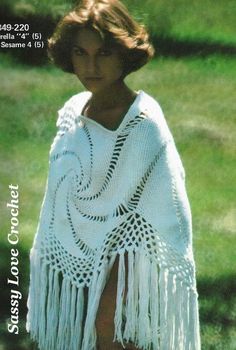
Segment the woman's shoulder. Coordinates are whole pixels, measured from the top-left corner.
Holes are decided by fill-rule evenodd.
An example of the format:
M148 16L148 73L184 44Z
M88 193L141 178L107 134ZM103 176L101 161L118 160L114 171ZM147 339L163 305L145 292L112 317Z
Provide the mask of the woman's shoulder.
M88 99L91 95L91 92L87 91L82 91L72 96L65 102L63 106L59 111L63 109L74 108L78 108L83 106L84 104Z
M164 114L161 106L157 99L148 93L144 91L141 90L140 93L140 102L139 104L140 110L146 114L149 120L156 122L165 120Z
M84 91L76 94L70 97L58 111L58 118L56 123L57 127L63 127L66 123L71 122L80 114L83 108L83 107L91 95L92 94L88 91Z
M145 119L145 126L148 127L149 131L151 132L158 133L160 138L163 139L172 139L172 135L163 112L162 108L159 103L157 99L144 91L141 91L141 96L139 104L139 108L140 112L144 115Z

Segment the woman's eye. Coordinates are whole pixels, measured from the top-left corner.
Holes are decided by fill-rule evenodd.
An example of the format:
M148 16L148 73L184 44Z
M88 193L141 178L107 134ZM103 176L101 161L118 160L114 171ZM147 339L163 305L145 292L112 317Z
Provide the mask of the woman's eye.
M103 49L105 50L102 50L98 53L102 56L108 56L112 55L112 51L107 49Z
M74 48L73 50L73 54L77 56L82 56L84 54L83 51L77 48Z

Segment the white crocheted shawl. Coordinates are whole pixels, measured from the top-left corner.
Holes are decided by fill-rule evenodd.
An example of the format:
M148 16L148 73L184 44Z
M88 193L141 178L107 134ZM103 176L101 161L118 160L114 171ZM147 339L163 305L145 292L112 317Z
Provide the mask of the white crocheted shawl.
M185 187L185 173L173 139L160 107L154 99L143 91L139 91L135 100L116 131L109 130L93 120L81 115L83 107L91 96L90 92L79 93L71 98L60 111L57 123L58 131L51 147L48 179L37 232L31 254L31 276L28 303L27 329L43 350L96 350L96 336L95 321L100 298L113 264L118 255L119 262L116 303L114 339L123 344L129 341L134 343L138 348L148 350L200 350L198 303L198 294L196 289L195 270L192 248L191 214ZM85 325L82 330L84 307L84 286L89 288L89 293ZM125 268L124 255L127 251L128 257L128 272ZM124 292L127 287L126 297Z

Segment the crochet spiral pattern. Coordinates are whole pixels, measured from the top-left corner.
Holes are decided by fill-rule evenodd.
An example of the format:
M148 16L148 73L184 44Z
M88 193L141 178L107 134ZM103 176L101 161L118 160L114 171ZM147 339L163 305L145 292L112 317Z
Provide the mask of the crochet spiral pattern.
M142 350L200 350L199 320L194 258L192 251L192 232L191 213L185 187L185 173L173 139L160 107L154 99L143 91L139 91L137 97L117 129L113 131L107 129L93 120L81 115L82 108L91 96L91 92L83 92L72 97L59 112L57 123L58 131L50 149L49 169L48 178L38 226L31 254L31 272L28 302L27 329L42 350L96 350L96 336L95 321L101 295L108 279L112 267L117 256L119 261L116 302L114 339L121 343L132 342ZM84 288L88 287L88 305L85 311ZM125 268L125 253L128 253L128 272ZM83 315L86 310L85 324L83 324Z

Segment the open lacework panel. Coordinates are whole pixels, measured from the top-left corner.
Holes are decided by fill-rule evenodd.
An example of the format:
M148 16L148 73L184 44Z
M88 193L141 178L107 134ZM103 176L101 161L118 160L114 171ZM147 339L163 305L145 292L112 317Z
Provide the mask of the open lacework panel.
M133 130L148 117L141 112L126 123L117 134L108 167L101 185L96 192L89 191L92 181L92 177L94 145L89 126L85 124L81 128L87 140L90 172L84 171L78 152L71 148L51 153L50 161L52 165L65 157L71 157L80 166L80 175L76 174L69 180L70 188L64 197L65 203L67 226L71 234L73 243L80 253L77 257L65 247L55 233L55 224L57 212L57 197L63 183L68 179L70 172L60 175L49 198L52 204L48 229L38 247L32 255L31 278L31 291L29 300L30 310L28 317L28 327L33 338L39 341L40 349L51 350L63 350L68 347L72 350L92 350L96 348L96 332L94 326L100 298L116 256L119 255L119 265L117 289L117 303L115 317L115 339L124 344L125 341L131 341L144 350L199 349L198 310L194 263L192 259L182 254L144 217L139 209L139 204L147 183L167 151L170 143L173 148L172 136L162 143L143 173L127 201L120 202L108 214L100 215L81 209L78 203L88 203L98 200L107 190L115 172L124 146ZM79 234L73 219L71 207L71 190L75 199L73 203L74 209L83 219L95 224L106 224L109 220L118 221L110 231L106 232L100 245L96 248L91 247ZM67 112L60 116L59 131L56 138L63 138L77 123L73 109L67 108ZM172 182L171 194L180 230L187 229L181 221L181 211L178 206L177 190ZM84 287L89 287L89 293L84 332L82 328L84 311ZM128 272L124 269L124 253L128 251ZM190 242L185 236L186 232L179 232L186 245ZM40 301L38 305L33 302L38 298ZM46 205L41 215L48 210ZM41 285L40 296L37 289ZM127 287L127 296L123 293ZM59 336L63 332L65 337Z

